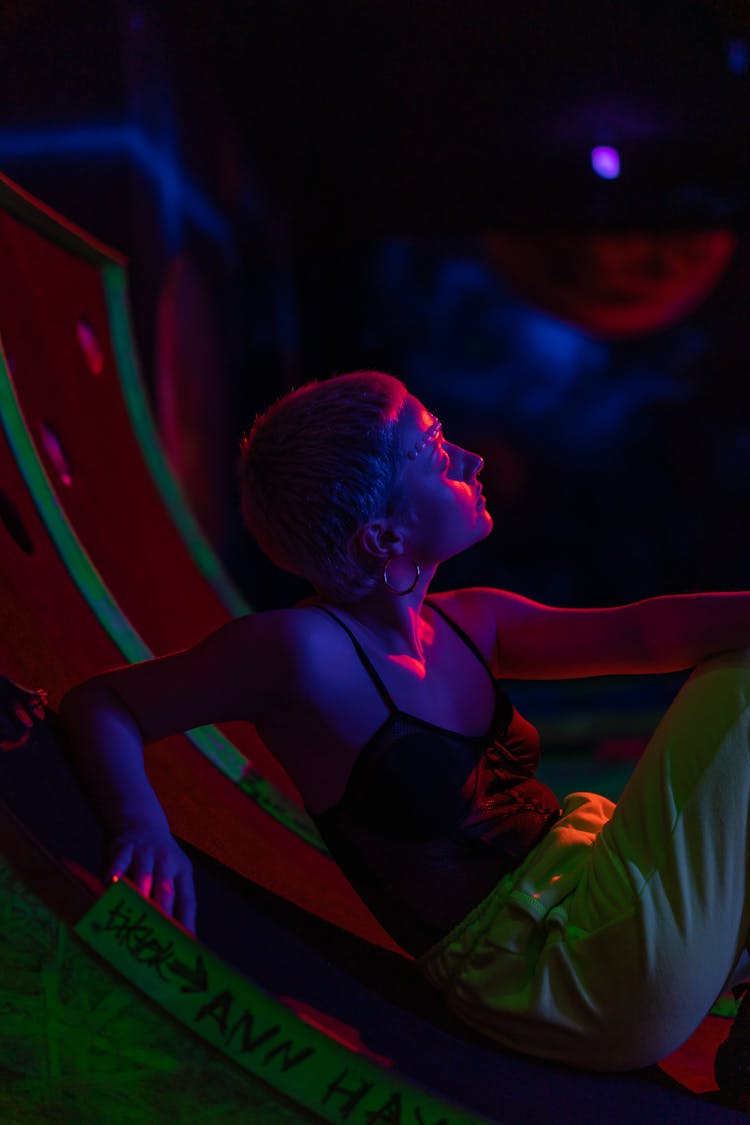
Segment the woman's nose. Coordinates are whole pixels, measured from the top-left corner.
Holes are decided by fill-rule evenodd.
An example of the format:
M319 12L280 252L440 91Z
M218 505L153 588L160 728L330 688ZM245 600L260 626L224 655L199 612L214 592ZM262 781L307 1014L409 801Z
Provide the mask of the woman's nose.
M477 476L484 466L484 461L481 455L469 451L465 451L465 458L466 474L470 480Z
M484 460L480 455L464 449L461 447L457 447L460 454L460 471L462 479L467 480L471 480L475 478L482 469L484 465Z

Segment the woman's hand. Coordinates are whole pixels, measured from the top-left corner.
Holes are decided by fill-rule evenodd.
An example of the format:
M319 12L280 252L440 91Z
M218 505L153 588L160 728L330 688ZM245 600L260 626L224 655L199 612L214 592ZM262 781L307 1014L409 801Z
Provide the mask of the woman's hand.
M166 828L147 823L124 826L114 838L111 851L111 859L105 878L110 881L127 875L145 897L152 899L154 903L194 934L196 921L196 900L191 862Z

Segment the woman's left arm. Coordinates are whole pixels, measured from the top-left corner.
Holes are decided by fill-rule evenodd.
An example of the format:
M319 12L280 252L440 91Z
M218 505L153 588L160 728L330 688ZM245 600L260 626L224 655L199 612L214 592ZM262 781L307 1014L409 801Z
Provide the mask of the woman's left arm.
M550 679L603 675L663 673L688 669L712 654L750 646L750 592L706 593L661 596L611 608L576 609L547 606L507 591L491 589L462 590L469 618L494 623L498 674L511 678Z

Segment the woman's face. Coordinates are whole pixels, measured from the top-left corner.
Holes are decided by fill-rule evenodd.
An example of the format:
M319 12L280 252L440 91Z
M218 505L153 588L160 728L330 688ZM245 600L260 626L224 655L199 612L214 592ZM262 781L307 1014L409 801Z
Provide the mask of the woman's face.
M448 441L434 416L413 396L409 394L399 420L400 440L404 461L400 482L402 524L410 552L423 566L444 561L486 537L492 529L492 519L487 511L478 477L484 463L482 458Z

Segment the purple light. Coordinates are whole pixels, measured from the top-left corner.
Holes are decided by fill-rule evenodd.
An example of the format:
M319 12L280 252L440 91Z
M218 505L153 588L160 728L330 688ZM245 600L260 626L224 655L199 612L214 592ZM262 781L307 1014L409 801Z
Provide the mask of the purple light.
M598 146L591 150L591 164L594 171L597 175L605 179L614 179L619 177L620 171L620 159L619 154L616 149L608 146Z

